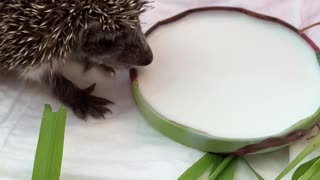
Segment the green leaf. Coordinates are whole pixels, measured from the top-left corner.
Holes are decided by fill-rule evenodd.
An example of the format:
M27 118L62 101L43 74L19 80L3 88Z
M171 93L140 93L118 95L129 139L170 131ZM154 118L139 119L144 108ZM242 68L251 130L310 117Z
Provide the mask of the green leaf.
M307 146L290 164L280 173L276 179L276 180L280 180L296 166L307 156L315 150L320 147L320 136L318 136L309 144Z
M313 164L304 174L300 179L303 180L315 180L320 178L320 159L317 160L317 161L313 163Z
M197 179L203 175L209 168L210 166L215 167L217 167L223 160L223 156L213 154L209 153L206 153L205 155L189 168L177 179L180 180L193 180Z
M234 176L236 169L238 161L238 158L234 159L229 163L229 164L223 171L217 179L218 180L234 180Z
M226 156L219 155L215 155L214 154L215 158L212 163L210 171L210 173L214 172L218 166L222 163L225 157Z
M209 180L215 180L219 178L219 177L227 167L230 163L235 157L236 156L231 155L233 156L229 156L225 158L222 162L212 173L209 177Z
M317 157L303 164L298 168L297 169L294 173L292 177L292 180L298 180L312 165L318 160L320 160L320 156L318 157Z
M32 180L59 180L63 153L64 136L66 119L66 113L65 108L61 107L58 112L52 112L50 105L45 105L39 136L37 148L35 158L33 170Z
M249 168L254 174L258 180L264 180L264 178L257 173L254 169L245 158L241 158Z

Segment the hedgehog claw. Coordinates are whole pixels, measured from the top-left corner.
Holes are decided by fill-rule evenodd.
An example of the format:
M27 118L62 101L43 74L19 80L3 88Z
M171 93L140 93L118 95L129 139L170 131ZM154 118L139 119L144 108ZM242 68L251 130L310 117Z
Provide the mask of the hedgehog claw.
M101 67L104 71L109 73L111 76L115 76L116 74L115 70L111 67L110 66L102 65L101 66Z
M90 70L93 66L93 64L88 62L88 63L85 64L83 71L83 73L85 73Z
M111 112L111 110L104 106L110 105L108 104L113 104L113 102L109 100L91 95L95 87L95 84L93 84L87 88L80 90L77 94L77 96L74 102L71 106L76 116L77 116L81 119L86 120L88 116L91 116L95 118L103 118L104 120L104 116L107 112Z
M85 73L91 69L91 68L95 66L99 68L98 69L102 71L107 73L112 76L115 76L116 74L115 70L111 67L106 65L100 64L102 65L96 65L92 63L88 62L87 62L84 67L83 72Z

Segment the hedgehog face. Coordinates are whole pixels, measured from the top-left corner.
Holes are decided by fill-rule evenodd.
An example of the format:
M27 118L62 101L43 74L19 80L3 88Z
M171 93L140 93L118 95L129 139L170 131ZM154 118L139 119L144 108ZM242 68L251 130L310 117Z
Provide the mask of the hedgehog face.
M151 50L149 46L146 41L144 34L143 34L140 26L135 28L125 27L115 30L103 30L100 28L91 27L82 35L81 39L83 39L80 49L81 53L85 58L91 62L98 64L102 64L113 67L121 67L144 66L149 65L153 59L153 55Z

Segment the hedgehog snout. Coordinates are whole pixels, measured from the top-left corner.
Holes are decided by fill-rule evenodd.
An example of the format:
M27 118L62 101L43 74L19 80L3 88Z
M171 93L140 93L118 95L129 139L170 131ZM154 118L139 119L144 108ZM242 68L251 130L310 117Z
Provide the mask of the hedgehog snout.
M148 51L142 55L140 62L140 64L138 65L145 66L150 65L152 63L153 59L153 54L151 50Z

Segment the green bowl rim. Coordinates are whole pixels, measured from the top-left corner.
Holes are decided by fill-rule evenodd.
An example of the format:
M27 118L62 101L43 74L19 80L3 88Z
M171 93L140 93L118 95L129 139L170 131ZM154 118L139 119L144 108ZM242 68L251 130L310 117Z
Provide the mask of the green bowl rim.
M144 99L139 90L139 85L137 79L137 69L131 69L130 74L132 85L132 89L135 100L140 110L150 124L162 133L174 140L178 142L197 149L209 152L242 155L263 152L267 149L276 149L287 145L298 140L306 135L309 131L315 127L320 120L320 107L315 113L309 117L300 121L286 130L278 134L271 137L259 138L226 138L216 137L196 129L179 124L162 116L151 107ZM290 29L302 37L312 48L315 52L319 63L320 61L320 48L304 33L300 33L299 29L280 19L273 17L261 14L241 8L218 6L212 6L208 7L204 7L191 9L182 12L176 15L161 21L155 24L144 33L147 37L160 26L165 25L180 19L190 14L199 12L216 10L225 11L232 11L241 13L264 20L274 22L282 25ZM159 124L157 125L159 119L163 121L161 126L167 128L173 127L174 131L179 130L186 131L183 133L190 133L190 135L183 137L177 132L165 132L168 130L161 129ZM219 150L211 150L216 148L212 148L212 145L222 145L228 146L227 151ZM202 142L192 142L197 140ZM193 141L188 140L193 138Z

